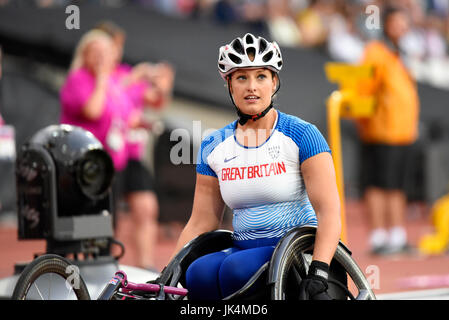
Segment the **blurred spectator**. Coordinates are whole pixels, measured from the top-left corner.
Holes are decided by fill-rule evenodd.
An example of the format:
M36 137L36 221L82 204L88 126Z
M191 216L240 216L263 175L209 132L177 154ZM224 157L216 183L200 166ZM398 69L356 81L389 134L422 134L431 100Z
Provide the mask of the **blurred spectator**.
M299 47L326 47L331 58L349 63L358 61L363 48L369 40L382 38L381 28L366 28L366 20L369 13L365 11L369 5L374 5L382 13L385 7L391 5L403 8L410 17L410 31L401 39L400 46L404 61L411 69L412 73L418 80L449 89L449 74L443 72L449 65L447 46L449 42L449 1L445 0L258 0L188 0L168 1L140 0L136 3L145 3L162 12L178 16L211 17L225 25L236 23L246 26L249 31L260 34L267 34L282 46Z
M428 58L433 59L440 59L445 57L447 50L446 46L446 42L443 35L444 29L444 23L435 13L430 13L426 20L426 44L427 51L426 53Z
M193 18L199 18L204 16L209 17L211 16L216 2L216 0L194 0L194 5L191 11L189 16Z
M153 0L152 3L155 8L161 12L167 14L171 14L175 15L178 14L177 7L177 0Z
M215 5L214 7L213 14L215 21L216 21L222 24L228 24L237 22L239 19L238 13L234 4L232 0L218 0Z
M296 19L301 35L301 45L307 47L314 47L324 45L326 41L327 37L328 29L326 21L328 10L330 5L332 5L332 2L325 0L310 0L307 8L299 12Z
M111 156L117 171L123 170L127 162L126 150L123 137L126 132L121 104L126 102L131 105L131 99L121 87L117 79L113 77L114 65L114 45L111 39L106 33L96 30L87 33L81 38L76 48L69 72L60 94L62 110L61 122L80 126L92 132L102 143Z
M427 10L430 11L434 12L438 15L442 17L444 17L448 15L449 13L449 2L446 0L427 0Z
M408 249L408 242L405 224L405 216L407 201L405 191L405 177L409 156L410 146L416 141L418 134L419 101L416 84L401 60L399 52L399 44L401 37L405 35L409 28L409 21L404 10L394 7L385 9L383 21L385 41L373 41L368 44L361 63L375 67L375 78L362 86L364 92L376 96L376 110L373 116L357 120L359 132L362 142L361 155L362 171L362 184L364 188L364 198L370 219L371 232L370 239L371 252L377 254L403 252Z
M72 2L71 1L65 0L35 0L36 4L38 7L42 7L42 8L55 6L68 5Z
M268 33L267 28L267 0L248 0L243 2L240 9L242 13L241 14L241 18L247 27L247 32L253 33L255 34L264 35Z
M342 0L336 1L335 10L329 21L329 31L327 43L328 51L332 58L341 61L348 63L355 63L360 61L364 48L365 43L358 32L356 21L352 18L354 17L350 7L346 1Z
M136 114L138 106L153 100L156 89L137 77L129 77L125 83L126 67L117 64L121 58L122 48L119 48L117 43L123 43L124 34L120 35L121 39L113 41L110 35L100 30L92 30L85 34L80 41L75 52L70 71L61 90L61 103L62 107L61 122L80 126L92 132L102 143L111 156L117 173L113 192L116 197L125 195L129 205L132 218L135 223L134 234L136 244L138 261L136 263L139 267L150 268L154 267L153 252L157 231L158 204L148 172L137 158L141 155L137 152L130 157L131 144L127 139L130 128L136 126L140 119Z
M177 3L177 9L180 15L185 16L191 16L196 7L197 3L197 1L195 0L178 0Z
M97 29L104 31L111 36L116 47L115 68L115 73L133 99L134 103L131 108L126 111L129 120L127 133L125 137L127 150L128 162L124 172L120 177L119 183L123 189L118 191L119 195L125 196L134 222L135 238L138 257L137 265L146 268L152 268L153 262L154 246L157 240L158 228L157 220L159 207L157 198L154 188L154 180L150 172L143 163L144 153L148 136L148 125L143 116L143 107L162 108L168 101L172 91L174 75L173 69L166 63L155 64L141 63L134 67L128 65L122 62L126 32L114 23L105 21L97 25ZM140 89L143 85L146 93L141 97Z
M290 12L288 0L268 0L268 14L267 19L270 33L272 38L281 46L288 46L292 47L297 46L301 43L301 35L297 25Z

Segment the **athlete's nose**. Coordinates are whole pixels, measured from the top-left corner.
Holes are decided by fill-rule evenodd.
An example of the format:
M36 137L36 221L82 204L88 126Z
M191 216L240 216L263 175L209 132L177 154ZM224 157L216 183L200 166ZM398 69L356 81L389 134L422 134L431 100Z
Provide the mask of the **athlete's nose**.
M248 92L252 92L251 93L255 92L256 88L256 79L255 79L251 77L248 80L247 84L248 84L247 88Z

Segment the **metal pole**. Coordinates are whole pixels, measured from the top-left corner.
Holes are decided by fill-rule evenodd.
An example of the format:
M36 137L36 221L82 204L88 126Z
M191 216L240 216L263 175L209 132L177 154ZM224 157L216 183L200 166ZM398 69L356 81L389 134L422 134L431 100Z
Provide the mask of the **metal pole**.
M342 158L341 138L340 123L340 113L344 100L344 94L339 91L334 91L330 96L327 101L328 136L335 169L337 186L340 198L341 208L340 216L341 214L341 241L347 244L346 225L345 205L344 184Z

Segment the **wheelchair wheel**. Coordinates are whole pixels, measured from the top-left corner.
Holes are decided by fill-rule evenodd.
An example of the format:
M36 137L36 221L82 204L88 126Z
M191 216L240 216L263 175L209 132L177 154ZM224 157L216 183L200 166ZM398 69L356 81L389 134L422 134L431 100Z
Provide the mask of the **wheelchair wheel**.
M294 235L284 243L286 246L281 257L277 265L277 270L275 278L271 280L272 284L271 296L273 300L281 300L296 299L298 296L298 290L300 281L307 273L311 260L315 236L314 230ZM360 300L374 300L375 296L364 274L347 250L342 244L338 244L330 269L329 288L334 287L340 287L336 291L344 292L343 297ZM358 292L354 295L346 289L347 287L346 281L347 275L351 279ZM334 269L334 278L332 273Z
M86 285L79 272L78 268L72 264L66 259L60 256L52 254L46 254L37 258L27 265L21 274L16 284L12 297L12 300L90 300L90 296Z

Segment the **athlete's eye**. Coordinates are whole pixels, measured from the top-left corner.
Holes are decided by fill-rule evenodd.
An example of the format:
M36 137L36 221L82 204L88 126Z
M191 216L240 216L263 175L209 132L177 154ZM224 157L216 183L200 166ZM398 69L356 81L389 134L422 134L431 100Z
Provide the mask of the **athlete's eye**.
M267 78L268 77L264 74L259 74L258 77L258 79L262 80Z
M238 75L236 79L239 80L246 80L246 76L244 75Z

